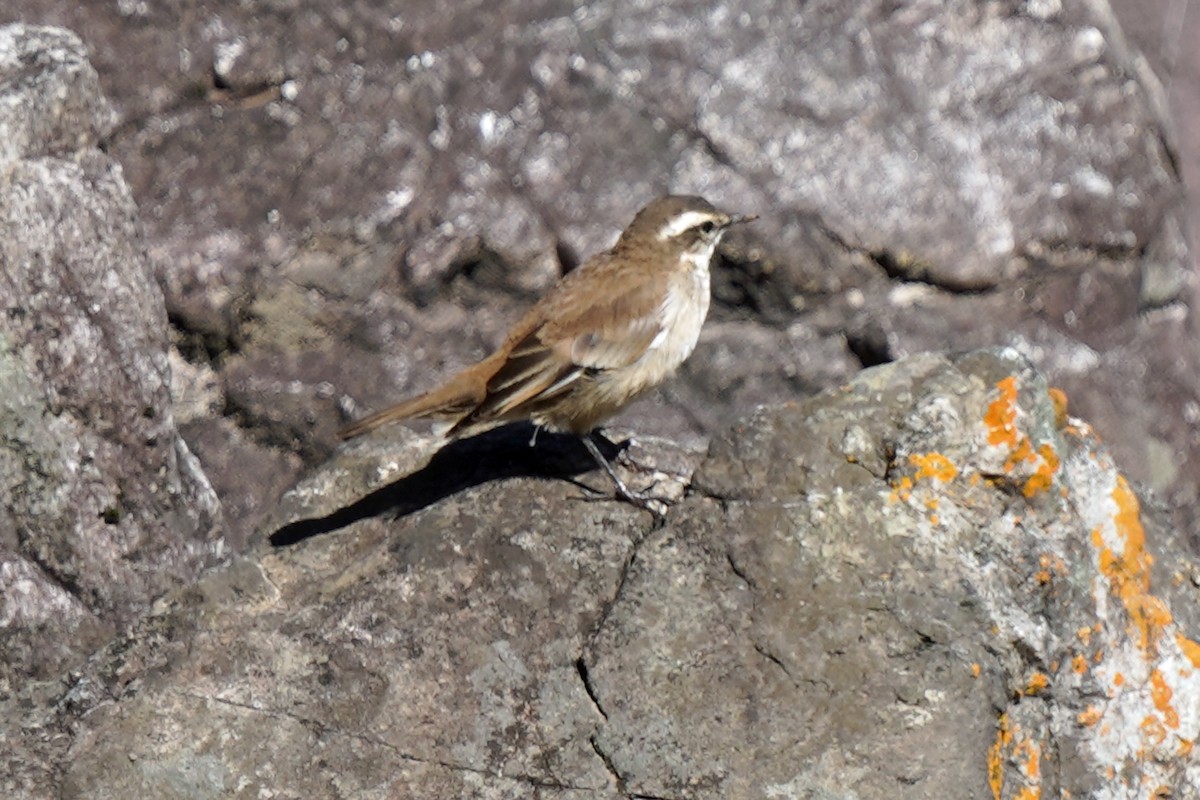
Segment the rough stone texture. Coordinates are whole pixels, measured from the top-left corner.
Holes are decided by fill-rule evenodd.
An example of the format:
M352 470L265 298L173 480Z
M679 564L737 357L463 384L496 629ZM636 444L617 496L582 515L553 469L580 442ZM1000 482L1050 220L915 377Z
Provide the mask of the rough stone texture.
M614 502L584 502L570 483L526 477L549 457L567 474L587 458L552 436L534 458L518 433L496 432L429 461L437 443L405 433L348 449L287 494L271 529L295 544L239 557L163 603L129 635L99 654L54 701L27 710L22 724L46 738L37 756L57 766L45 794L67 798L188 797L583 797L750 798L1143 797L1164 786L1183 798L1197 797L1200 765L1187 744L1200 735L1199 567L1183 536L1140 512L1135 494L1087 425L1064 416L1042 377L1012 350L915 357L865 372L845 388L758 413L720 437L694 475L694 491L657 526L648 514ZM453 467L466 487L445 498L435 473ZM8 797L42 796L10 779Z
M85 32L121 120L114 123L77 39L60 32L10 26L0 36L4 241L0 246L0 431L6 492L0 526L5 635L0 686L0 795L16 797L422 796L897 797L1000 796L1196 796L1197 674L1197 365L1181 192L1158 84L1097 2L738 3L501 2L466 6L410 2L398 16L369 3L165 4L8 0L5 16L67 23ZM714 280L714 320L679 379L629 412L621 424L669 437L630 451L675 493L694 489L661 526L622 505L583 502L563 478L590 466L566 441L552 438L531 451L520 428L441 450L400 430L336 452L332 432L346 418L422 386L480 354L558 272L605 245L643 200L666 189L697 191L762 219L729 239ZM128 626L151 598L189 578L220 549L216 504L178 426L232 514L232 559ZM913 357L807 401L866 365L1000 342L1032 359L1043 379L1012 353ZM1046 382L1061 386L1114 452L1047 398ZM148 267L121 172L94 144L123 163L147 227ZM1114 460L1159 495L1145 517ZM692 468L712 435L719 436L693 483ZM278 503L305 466L312 474Z
M162 297L137 233L136 210L118 166L96 148L115 120L77 38L61 30L8 25L0 31L0 309L0 697L28 678L51 679L82 660L145 610L150 601L217 560L223 549L219 501L175 427L168 388L166 316Z
M1200 35L1200 4L1175 0L1112 0L1112 10L1135 49L1161 79L1167 94L1166 100L1174 123L1167 131L1174 134L1180 169L1189 195L1193 200L1189 209L1189 226L1193 243L1200 228L1200 204L1193 201L1200 193L1200 95L1195 90L1200 84L1200 49L1191 45ZM1193 270L1200 268L1197 252L1193 247L1192 254Z
M406 3L400 12L371 3L168 4L6 0L12 14L84 29L123 123L110 138L145 215L153 258L183 353L219 378L221 418L196 419L186 430L221 495L246 513L233 521L243 534L253 529L300 469L330 455L334 429L348 418L421 388L480 355L559 270L605 246L642 201L667 189L699 191L762 220L731 237L716 279L715 319L683 378L629 412L622 424L696 446L758 404L837 385L860 367L927 350L1013 344L1035 360L1098 428L1133 477L1153 488L1198 537L1200 355L1185 301L1192 291L1183 199L1161 88L1147 64L1162 68L1170 58L1143 59L1125 40L1103 2L819 2L796 6L774 2L573 3L559 0L461 4ZM264 483L263 499L246 498L244 486Z

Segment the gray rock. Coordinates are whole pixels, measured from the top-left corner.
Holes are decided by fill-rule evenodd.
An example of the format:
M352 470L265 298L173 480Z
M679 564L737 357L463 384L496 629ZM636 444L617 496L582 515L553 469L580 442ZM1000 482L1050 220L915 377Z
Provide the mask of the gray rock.
M55 795L68 798L322 796L373 797L907 797L1126 796L1160 784L1187 798L1198 777L1186 744L1200 734L1200 619L1192 577L1200 573L1184 536L1139 511L1136 495L1087 424L1062 416L1042 376L1012 350L915 357L865 372L846 387L788 406L766 407L719 438L695 474L692 493L657 526L649 515L613 501L583 502L570 483L528 477L545 458L575 464L566 440L551 439L533 456L521 435L498 432L432 456L436 442L406 433L350 447L287 494L271 529L295 535L290 546L235 559L164 602L126 638L98 655L53 708L37 711L40 730L67 732L49 755L62 771ZM451 473L467 488L444 496L441 480Z
M0 137L4 170L0 192L0 456L0 694L29 678L52 678L78 663L146 609L154 598L187 581L222 555L221 505L176 428L168 388L166 317L162 298L137 234L136 210L118 166L96 148L114 121L77 37L60 30L14 25L0 28Z
M1195 598L1197 348L1190 317L1182 200L1155 80L1096 2L829 4L783 13L772 4L630 4L494 3L447 14L442 4L408 4L400 17L366 4L180 10L137 3L58 5L12 0L9 11L86 29L123 123L114 120L74 36L20 25L0 30L3 160L0 367L1 576L0 793L14 797L422 796L909 797L1125 796L1166 787L1185 798L1200 781L1189 749L1197 734L1200 607ZM621 423L659 435L632 449L631 479L691 492L660 525L626 506L588 502L563 478L590 468L571 442L553 437L530 450L523 429L446 447L401 430L337 451L337 424L478 358L556 273L604 246L644 198L668 189L698 191L763 219L729 240L714 280L714 320L679 380L631 410ZM187 373L169 379L165 322L159 280ZM151 268L143 255L125 175L143 209ZM1113 449L1050 398L1052 381ZM235 516L227 539L206 473ZM244 551L251 530L290 548ZM998 345L1008 348L952 357L924 352ZM1140 512L1130 479L1159 493ZM225 548L238 555L190 583ZM903 360L848 381L858 366Z
M1193 532L1200 464L1192 431L1200 358L1186 302L1192 287L1182 192L1157 80L1098 2L915 2L896 9L865 2L786 7L762 0L729 7L697 0L667 4L512 2L446 9L435 3L408 3L399 15L370 3L277 5L188 12L138 3L48 5L36 0L10 0L11 8L86 30L123 122L109 140L142 207L152 256L182 348L220 377L225 420L195 420L187 431L220 495L248 514L234 521L238 539L249 535L302 466L322 463L335 446L333 431L347 418L422 388L482 354L558 272L606 245L644 199L668 189L698 191L762 219L730 239L715 279L715 321L681 379L629 412L622 425L697 445L762 402L780 402L846 381L858 366L953 347L1017 346L1068 393L1074 410L1095 424L1133 477L1152 487ZM257 480L271 495L248 500L243 487Z

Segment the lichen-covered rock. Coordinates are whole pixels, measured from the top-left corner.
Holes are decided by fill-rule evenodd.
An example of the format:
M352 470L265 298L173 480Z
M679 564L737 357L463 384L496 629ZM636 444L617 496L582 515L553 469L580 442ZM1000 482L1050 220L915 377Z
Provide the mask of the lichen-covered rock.
M74 36L24 25L0 29L0 493L0 795L15 797L456 797L1001 797L1196 795L1197 619L1195 402L1200 349L1190 325L1182 198L1153 76L1143 73L1101 4L933 2L723 6L702 0L652 4L532 2L407 3L402 16L373 2L213 8L11 0L13 14L71 19L88 37L125 122L119 129ZM714 320L680 377L621 421L695 446L720 435L693 482L694 450L652 442L633 453L673 490L693 489L660 526L629 507L584 501L561 477L588 468L566 441L511 430L441 449L399 431L337 451L333 431L344 417L424 385L482 352L561 268L602 247L646 196L669 189L699 191L761 219L731 239L714 274ZM213 494L178 437L168 402L164 313L150 272L163 284L186 365L178 416L241 530L223 540ZM280 550L251 552L175 592L129 630L124 624L263 520ZM806 401L859 368L925 351L999 344L1013 350L913 357ZM146 266L122 172L95 145L120 159L144 211L153 271ZM1190 530L1138 507L1135 482L1151 485ZM1115 455L1046 387L1063 386ZM304 462L314 471L273 509Z
M169 391L167 320L161 293L144 253L133 202L119 167L96 147L115 121L77 37L62 30L14 25L0 28L0 348L0 662L0 688L31 678L50 678L79 663L124 624L143 614L152 599L188 580L222 553L220 505L200 468L175 428Z
M1200 447L1194 436L1200 353L1189 309L1193 271L1184 236L1187 211L1160 85L1122 35L1104 1L929 0L788 4L775 0L565 3L560 0L498 0L457 4L412 0L400 12L375 2L200 5L7 1L14 13L83 30L124 123L110 141L143 211L149 250L188 357L212 366L220 381L223 418L195 419L185 430L220 495L237 514L230 524L251 531L304 465L315 466L337 446L334 431L351 416L427 386L484 353L560 270L607 246L641 203L666 190L697 191L761 219L728 237L714 277L713 321L679 378L629 411L625 425L698 444L756 407L840 384L859 368L928 350L1015 345L1070 394L1077 410L1096 426L1130 475L1156 491L1194 532L1200 531ZM244 490L253 481L270 493L256 499ZM1155 61L1184 63L1166 46Z
M1194 559L1182 537L1141 512L1133 489L1086 424L1065 414L1064 398L1013 351L979 351L957 356L923 355L868 371L845 387L787 406L766 408L721 436L694 475L693 493L656 525L649 515L613 501L585 502L571 483L530 478L543 458L574 464L564 438L529 449L522 434L500 431L435 454L431 440L405 434L348 449L289 494L273 526L291 545L234 561L173 596L127 638L98 656L39 725L72 732L55 752L65 798L323 796L390 797L985 798L1146 796L1159 787L1193 798L1200 770L1190 744L1200 733L1200 631Z

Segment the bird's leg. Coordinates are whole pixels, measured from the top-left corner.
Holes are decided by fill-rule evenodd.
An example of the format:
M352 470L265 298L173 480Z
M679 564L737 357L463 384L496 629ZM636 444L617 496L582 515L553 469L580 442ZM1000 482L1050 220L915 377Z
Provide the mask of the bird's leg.
M628 450L634 443L633 438L628 438L620 442L615 442L605 435L602 429L596 428L584 438L590 438L593 443L601 450L611 453L614 461L618 459L628 461Z
M635 440L632 436L620 442L614 442L605 435L600 429L596 429L592 434L602 447L607 447L616 454L614 459L628 468L641 473L652 473L657 471L656 467L639 462L631 454L631 449L635 444Z
M656 514L660 513L651 504L656 502L663 503L668 502L664 499L633 491L627 486L617 474L608 460L602 453L594 437L598 437L606 444L613 444L597 433L593 432L581 437L584 444L598 465L608 474L616 489L616 495L622 499L636 506L650 511Z

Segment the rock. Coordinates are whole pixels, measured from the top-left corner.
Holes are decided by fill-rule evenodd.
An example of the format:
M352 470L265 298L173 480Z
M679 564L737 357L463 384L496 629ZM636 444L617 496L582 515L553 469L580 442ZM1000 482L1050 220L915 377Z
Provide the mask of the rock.
M762 402L780 402L846 381L857 368L945 347L1016 346L1070 393L1077 412L1097 426L1131 476L1153 488L1184 526L1196 532L1200 460L1192 429L1200 361L1188 300L1195 287L1184 232L1186 209L1158 81L1101 3L914 2L887 14L870 2L815 6L784 14L764 0L728 7L700 0L644 7L603 0L577 10L551 1L491 3L484 14L410 2L401 16L370 3L181 11L138 3L56 5L16 0L13 9L85 30L124 122L108 140L143 210L150 250L182 348L220 378L225 420L190 423L187 432L223 497L249 512L236 536L246 538L298 471L330 457L336 428L351 417L430 385L485 352L556 274L606 246L644 200L667 189L697 191L761 220L729 237L714 279L714 320L682 378L627 413L620 425L698 445ZM242 463L254 463L271 496L247 501Z
M521 432L506 428L433 456L434 441L400 432L383 445L360 442L289 492L272 527L293 544L235 559L164 602L128 636L99 654L60 699L36 713L41 730L70 732L53 752L63 776L54 793L65 798L310 796L474 796L750 798L827 796L912 797L1122 796L1164 785L1187 797L1198 776L1186 744L1200 734L1200 623L1194 578L1200 571L1184 536L1141 512L1135 491L1085 422L1064 416L1061 397L1012 349L915 357L866 371L848 385L801 402L765 408L720 436L694 475L692 492L657 526L650 515L615 501L583 502L569 482L532 478L550 460L561 475L586 466L586 456L554 436L531 452ZM456 469L461 490L444 492L445 469Z
M418 2L397 17L373 4L204 9L12 1L13 15L67 22L86 32L122 122L115 123L76 37L23 25L0 29L1 190L0 423L2 610L0 793L10 797L251 796L860 796L1127 796L1200 785L1190 747L1197 734L1196 487L1197 352L1181 191L1156 80L1097 3L809 5L787 17L768 3L670 5L499 3L455 14ZM511 428L447 447L400 429L339 450L337 425L480 357L556 274L605 246L643 200L665 190L697 191L762 219L729 238L715 270L713 319L682 375L619 420L647 438L629 450L629 477L685 496L662 523L622 505L588 501L564 479L591 469L571 441ZM146 261L125 176L143 212ZM169 377L168 320L180 370ZM234 516L226 528L212 486Z
M175 426L169 392L167 325L163 299L138 236L136 210L118 165L96 148L114 121L78 38L62 30L13 25L0 28L0 134L4 177L0 185L0 391L0 624L0 695L26 680L54 678L79 663L121 628L145 612L153 599L187 581L222 557L223 547L220 503Z

